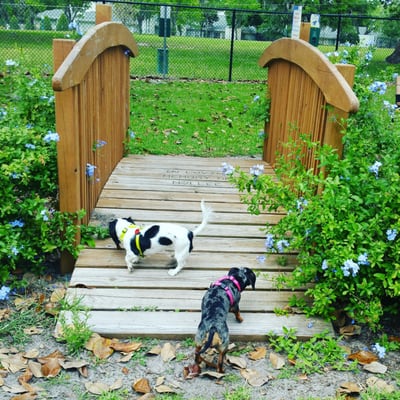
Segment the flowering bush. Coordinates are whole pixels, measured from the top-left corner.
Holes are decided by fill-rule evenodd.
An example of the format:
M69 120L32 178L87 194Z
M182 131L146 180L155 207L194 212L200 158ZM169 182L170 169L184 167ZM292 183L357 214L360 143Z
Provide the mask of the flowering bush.
M400 139L399 116L394 106L385 99L387 76L378 81L372 82L370 76L358 74L356 78L355 90L361 104L359 112L350 117L344 130L344 157L340 160L334 149L311 142L306 135L302 135L301 143L290 142L286 144L293 158L279 160L275 178L260 173L260 169L255 167L248 173L227 165L223 166L223 171L242 193L243 201L249 206L249 211L256 214L265 209L273 211L283 207L288 213L277 225L266 226L266 253L298 252L298 264L290 277L282 276L276 284L294 287L309 285L306 294L312 298L311 306L293 298L293 303L302 304L309 313L332 319L336 310L344 310L349 317L376 327L385 308L389 305L397 312L395 305L400 298L400 197L398 193L400 181ZM301 149L304 144L315 149L321 172L315 175L303 167ZM362 59L363 64L369 61L369 56Z
M39 272L43 267L47 257L66 249L76 256L80 248L75 246L75 237L78 229L73 223L73 219L82 217L83 211L76 214L60 213L57 209L58 189L57 185L56 144L59 138L54 129L54 98L52 93L50 76L47 72L32 71L26 72L16 61L9 60L0 68L4 71L0 83L0 185L2 205L0 209L0 285L6 281L13 270L18 269ZM1 295L5 296L4 286Z

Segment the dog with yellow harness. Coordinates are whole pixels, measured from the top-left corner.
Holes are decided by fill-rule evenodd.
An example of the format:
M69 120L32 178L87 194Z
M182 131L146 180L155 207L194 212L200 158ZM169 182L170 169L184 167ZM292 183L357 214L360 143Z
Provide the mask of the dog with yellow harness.
M182 226L171 223L161 223L143 227L138 226L131 218L119 218L114 220L109 223L109 231L110 235L119 250L122 248L126 250L125 262L130 273L132 272L135 264L139 262L140 258L146 255L154 254L169 249L174 249L174 259L168 264L171 268L168 272L172 277L180 272L184 266L190 253L193 249L193 238L199 234L205 227L211 218L212 212L211 208L206 206L203 200L201 203L202 217L201 224L192 231Z

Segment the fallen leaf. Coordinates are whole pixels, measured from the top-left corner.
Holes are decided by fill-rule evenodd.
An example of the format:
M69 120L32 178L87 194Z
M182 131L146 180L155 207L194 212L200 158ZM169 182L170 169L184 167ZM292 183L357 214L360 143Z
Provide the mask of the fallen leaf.
M249 355L248 355L250 359L255 361L257 360L264 359L266 355L266 347L259 347L254 350L254 351L249 353Z
M374 373L381 374L385 374L387 371L387 367L384 365L376 361L374 361L370 363L363 366L363 369L369 372Z
M343 326L339 331L341 335L347 336L351 336L360 335L361 333L361 326L355 325L346 325L348 326Z
M56 350L51 353L43 357L41 357L37 359L39 362L43 364L47 362L48 360L53 359L64 360L65 358L64 354L59 350Z
M37 398L37 393L28 392L26 393L12 397L10 400L33 400Z
M355 353L350 354L348 357L349 360L356 360L361 364L368 364L374 361L377 361L378 359L377 355L369 351L363 350L360 351Z
M33 375L32 371L29 369L27 369L23 374L18 377L18 381L22 386L22 382L26 383L30 381L32 379Z
M157 376L156 382L156 386L162 385L165 381L165 377L163 376L159 376L158 378Z
M54 290L50 297L50 301L53 303L57 303L61 300L64 299L66 293L66 289L64 288L58 288Z
M64 360L60 360L60 364L62 367L62 368L66 370L71 369L78 369L88 365L88 362L81 360L68 360L70 361Z
M170 343L165 343L161 350L161 357L164 362L168 362L172 360L176 357L176 350L174 346Z
M109 357L113 354L114 350L110 347L112 340L107 338L104 338L99 335L95 333L94 333L85 346L88 350L92 351L95 356L100 359L105 359Z
M32 373L36 378L42 378L43 376L41 368L42 368L42 364L38 362L32 361L34 360L29 360L28 363L28 367Z
M244 358L236 356L228 355L226 357L227 362L241 369L246 368L247 366L246 360Z
M105 392L109 391L109 386L106 384L102 382L86 382L85 385L85 387L90 393L99 395Z
M395 389L393 385L387 383L383 380L374 376L372 376L366 380L367 386L377 389L379 391L383 391L387 393L391 393L395 391Z
M389 342L396 342L400 343L400 337L398 336L394 336L392 335L388 337Z
M160 386L156 386L155 389L157 392L158 393L176 393L176 390L166 385L158 385Z
M54 377L58 375L61 370L60 359L54 358L50 358L42 365L41 370L42 373L44 377Z
M219 379L225 376L225 374L224 373L220 373L215 371L204 371L203 373L202 371L200 375L203 376L213 377L214 378Z
M23 352L23 357L28 359L32 359L37 358L39 354L39 350L37 349L32 349L28 351L24 353Z
M123 382L121 378L120 378L118 379L114 382L114 383L110 385L109 390L112 391L117 390L121 388L123 384Z
M360 387L357 383L351 382L345 382L341 384L339 389L337 390L341 393L348 393L346 394L355 393L359 393L361 392L361 388Z
M24 328L23 331L26 335L37 335L42 333L43 331L43 329L36 327L33 326L33 327Z
M151 387L148 379L146 378L140 378L134 382L132 386L133 390L134 390L139 393L150 393L151 391Z
M161 353L161 347L162 346L158 345L154 347L148 351L148 354L153 355L160 355Z
M271 352L269 356L270 361L273 367L273 368L278 370L283 368L285 365L285 359L277 353Z
M26 298L18 297L14 300L14 304L17 310L19 311L27 309L37 302L36 301L33 297L29 298Z
M254 387L258 387L262 386L266 383L268 382L269 378L266 376L261 375L257 370L247 369L242 369L240 372L242 376L247 382L249 384Z
M133 352L129 352L131 353L128 353L120 358L117 362L125 363L129 362L132 358L134 353Z
M156 395L152 393L147 393L137 399L138 400L152 400L156 399Z
M27 366L27 360L21 355L23 354L17 353L19 354L15 354L9 355L1 359L1 362L4 368L8 370L9 372L14 373L19 372L17 371L25 370Z
M1 321L5 320L9 318L11 314L11 310L8 308L4 308L6 309L1 309L0 312L0 321Z
M142 345L142 343L138 342L133 342L123 343L112 340L110 346L110 347L116 351L119 351L125 353L130 353L135 351L139 349Z
M9 386L5 385L1 388L3 388L3 390L9 393L13 394L17 394L26 393L27 391L23 386L19 385Z

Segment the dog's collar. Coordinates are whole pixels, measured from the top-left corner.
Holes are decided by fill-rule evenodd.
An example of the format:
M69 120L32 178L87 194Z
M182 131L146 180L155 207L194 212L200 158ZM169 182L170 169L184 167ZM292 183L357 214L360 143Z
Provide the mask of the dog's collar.
M130 224L130 225L124 228L121 233L118 240L123 241L124 238L126 234L129 229L135 229L135 235L138 235L140 233L140 229L137 225L133 224Z
M233 307L234 301L233 295L229 287L224 284L223 281L225 280L229 280L233 282L239 291L240 293L241 291L241 287L238 281L232 276L228 275L221 278L212 285L213 286L219 286L224 289L229 299L231 307L232 305Z

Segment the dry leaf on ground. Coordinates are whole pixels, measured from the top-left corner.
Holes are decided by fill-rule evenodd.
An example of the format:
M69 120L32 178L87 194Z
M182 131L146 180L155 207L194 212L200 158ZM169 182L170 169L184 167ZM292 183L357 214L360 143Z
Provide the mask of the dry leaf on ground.
M357 394L361 392L361 388L357 383L351 382L345 382L341 384L338 390L339 393L347 393L345 394L357 393Z
M379 391L383 391L387 393L391 393L395 391L395 389L393 385L387 383L383 380L374 376L371 377L366 380L367 386L368 386L378 390Z
M379 360L376 354L369 351L363 350L362 350L355 353L350 354L348 357L349 360L356 360L361 364L369 364L374 361L375 361Z
M249 353L248 357L252 360L256 361L257 360L264 359L266 355L267 349L266 351L266 347L259 347L254 350L254 351Z
M241 357L229 355L226 356L226 361L232 365L242 369L247 367L247 363L245 359Z
M172 360L176 357L176 348L170 343L165 343L161 350L161 357L164 362L168 362Z
M132 384L132 389L138 393L143 393L143 394L152 392L151 391L151 387L148 379L146 378L141 378L137 380Z
M367 364L363 366L363 369L369 372L374 373L381 374L385 374L387 371L387 367L384 365L376 361L372 361L374 362Z
M89 392L93 394L99 395L105 392L109 391L109 386L106 384L102 382L86 382L85 385L85 387L88 391Z
M283 368L285 365L285 360L283 357L276 353L271 352L269 356L270 361L273 367L273 368L278 370Z
M254 387L258 387L262 386L268 382L269 378L268 376L262 375L259 371L250 369L244 369L240 371L242 376L247 382L247 383Z

